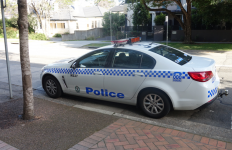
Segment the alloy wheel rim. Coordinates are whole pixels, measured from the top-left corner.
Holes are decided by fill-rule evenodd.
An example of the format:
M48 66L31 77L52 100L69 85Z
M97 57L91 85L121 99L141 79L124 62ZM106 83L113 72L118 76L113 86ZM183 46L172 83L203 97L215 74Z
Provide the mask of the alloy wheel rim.
M54 81L50 79L48 80L47 80L46 84L46 88L49 93L49 94L54 95L57 93L57 87Z
M144 108L150 113L154 114L158 114L162 112L164 108L164 102L163 100L159 95L155 94L149 94L147 95L146 95L143 101Z

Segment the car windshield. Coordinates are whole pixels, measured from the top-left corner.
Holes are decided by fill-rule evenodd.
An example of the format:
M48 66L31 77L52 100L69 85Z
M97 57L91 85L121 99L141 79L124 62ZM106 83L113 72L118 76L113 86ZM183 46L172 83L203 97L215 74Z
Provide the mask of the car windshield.
M162 56L180 65L183 65L190 61L192 58L192 56L186 55L188 54L182 52L166 46L162 45L158 46L149 50Z

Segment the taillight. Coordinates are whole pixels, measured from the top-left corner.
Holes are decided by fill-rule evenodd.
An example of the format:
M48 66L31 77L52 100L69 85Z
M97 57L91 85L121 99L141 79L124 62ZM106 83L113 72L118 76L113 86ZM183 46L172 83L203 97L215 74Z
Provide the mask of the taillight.
M213 77L213 75L212 71L206 71L202 72L188 72L189 76L194 80L201 82L205 82L209 80Z

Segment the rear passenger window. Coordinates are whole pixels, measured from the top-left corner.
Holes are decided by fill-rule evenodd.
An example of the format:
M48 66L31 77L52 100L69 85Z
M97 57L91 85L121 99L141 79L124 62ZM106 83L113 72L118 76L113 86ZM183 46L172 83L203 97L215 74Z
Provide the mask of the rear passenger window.
M140 68L143 69L153 69L155 65L155 60L151 57L145 54L143 54L141 66Z
M115 68L126 68L139 69L141 64L142 54L142 53L136 51L130 50L121 49L117 49L115 52L113 59L112 67Z

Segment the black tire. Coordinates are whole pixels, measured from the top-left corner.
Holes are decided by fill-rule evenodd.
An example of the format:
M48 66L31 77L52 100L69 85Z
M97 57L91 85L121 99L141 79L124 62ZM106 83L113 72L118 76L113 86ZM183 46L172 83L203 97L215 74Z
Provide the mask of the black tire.
M167 95L163 92L159 90L152 89L148 89L148 90L142 92L139 97L138 101L138 105L147 116L157 119L161 118L167 115L169 112L171 108L171 103ZM160 100L155 102L153 101L148 101L151 99L155 99L155 95L156 96L156 100ZM151 98L150 97L151 95Z
M62 94L62 90L60 85L58 81L55 77L51 76L47 76L47 78L46 76L43 82L43 87L48 96L52 98L57 98L61 96ZM52 88L51 90L51 87L49 91L49 83L51 86L51 84L53 85Z

